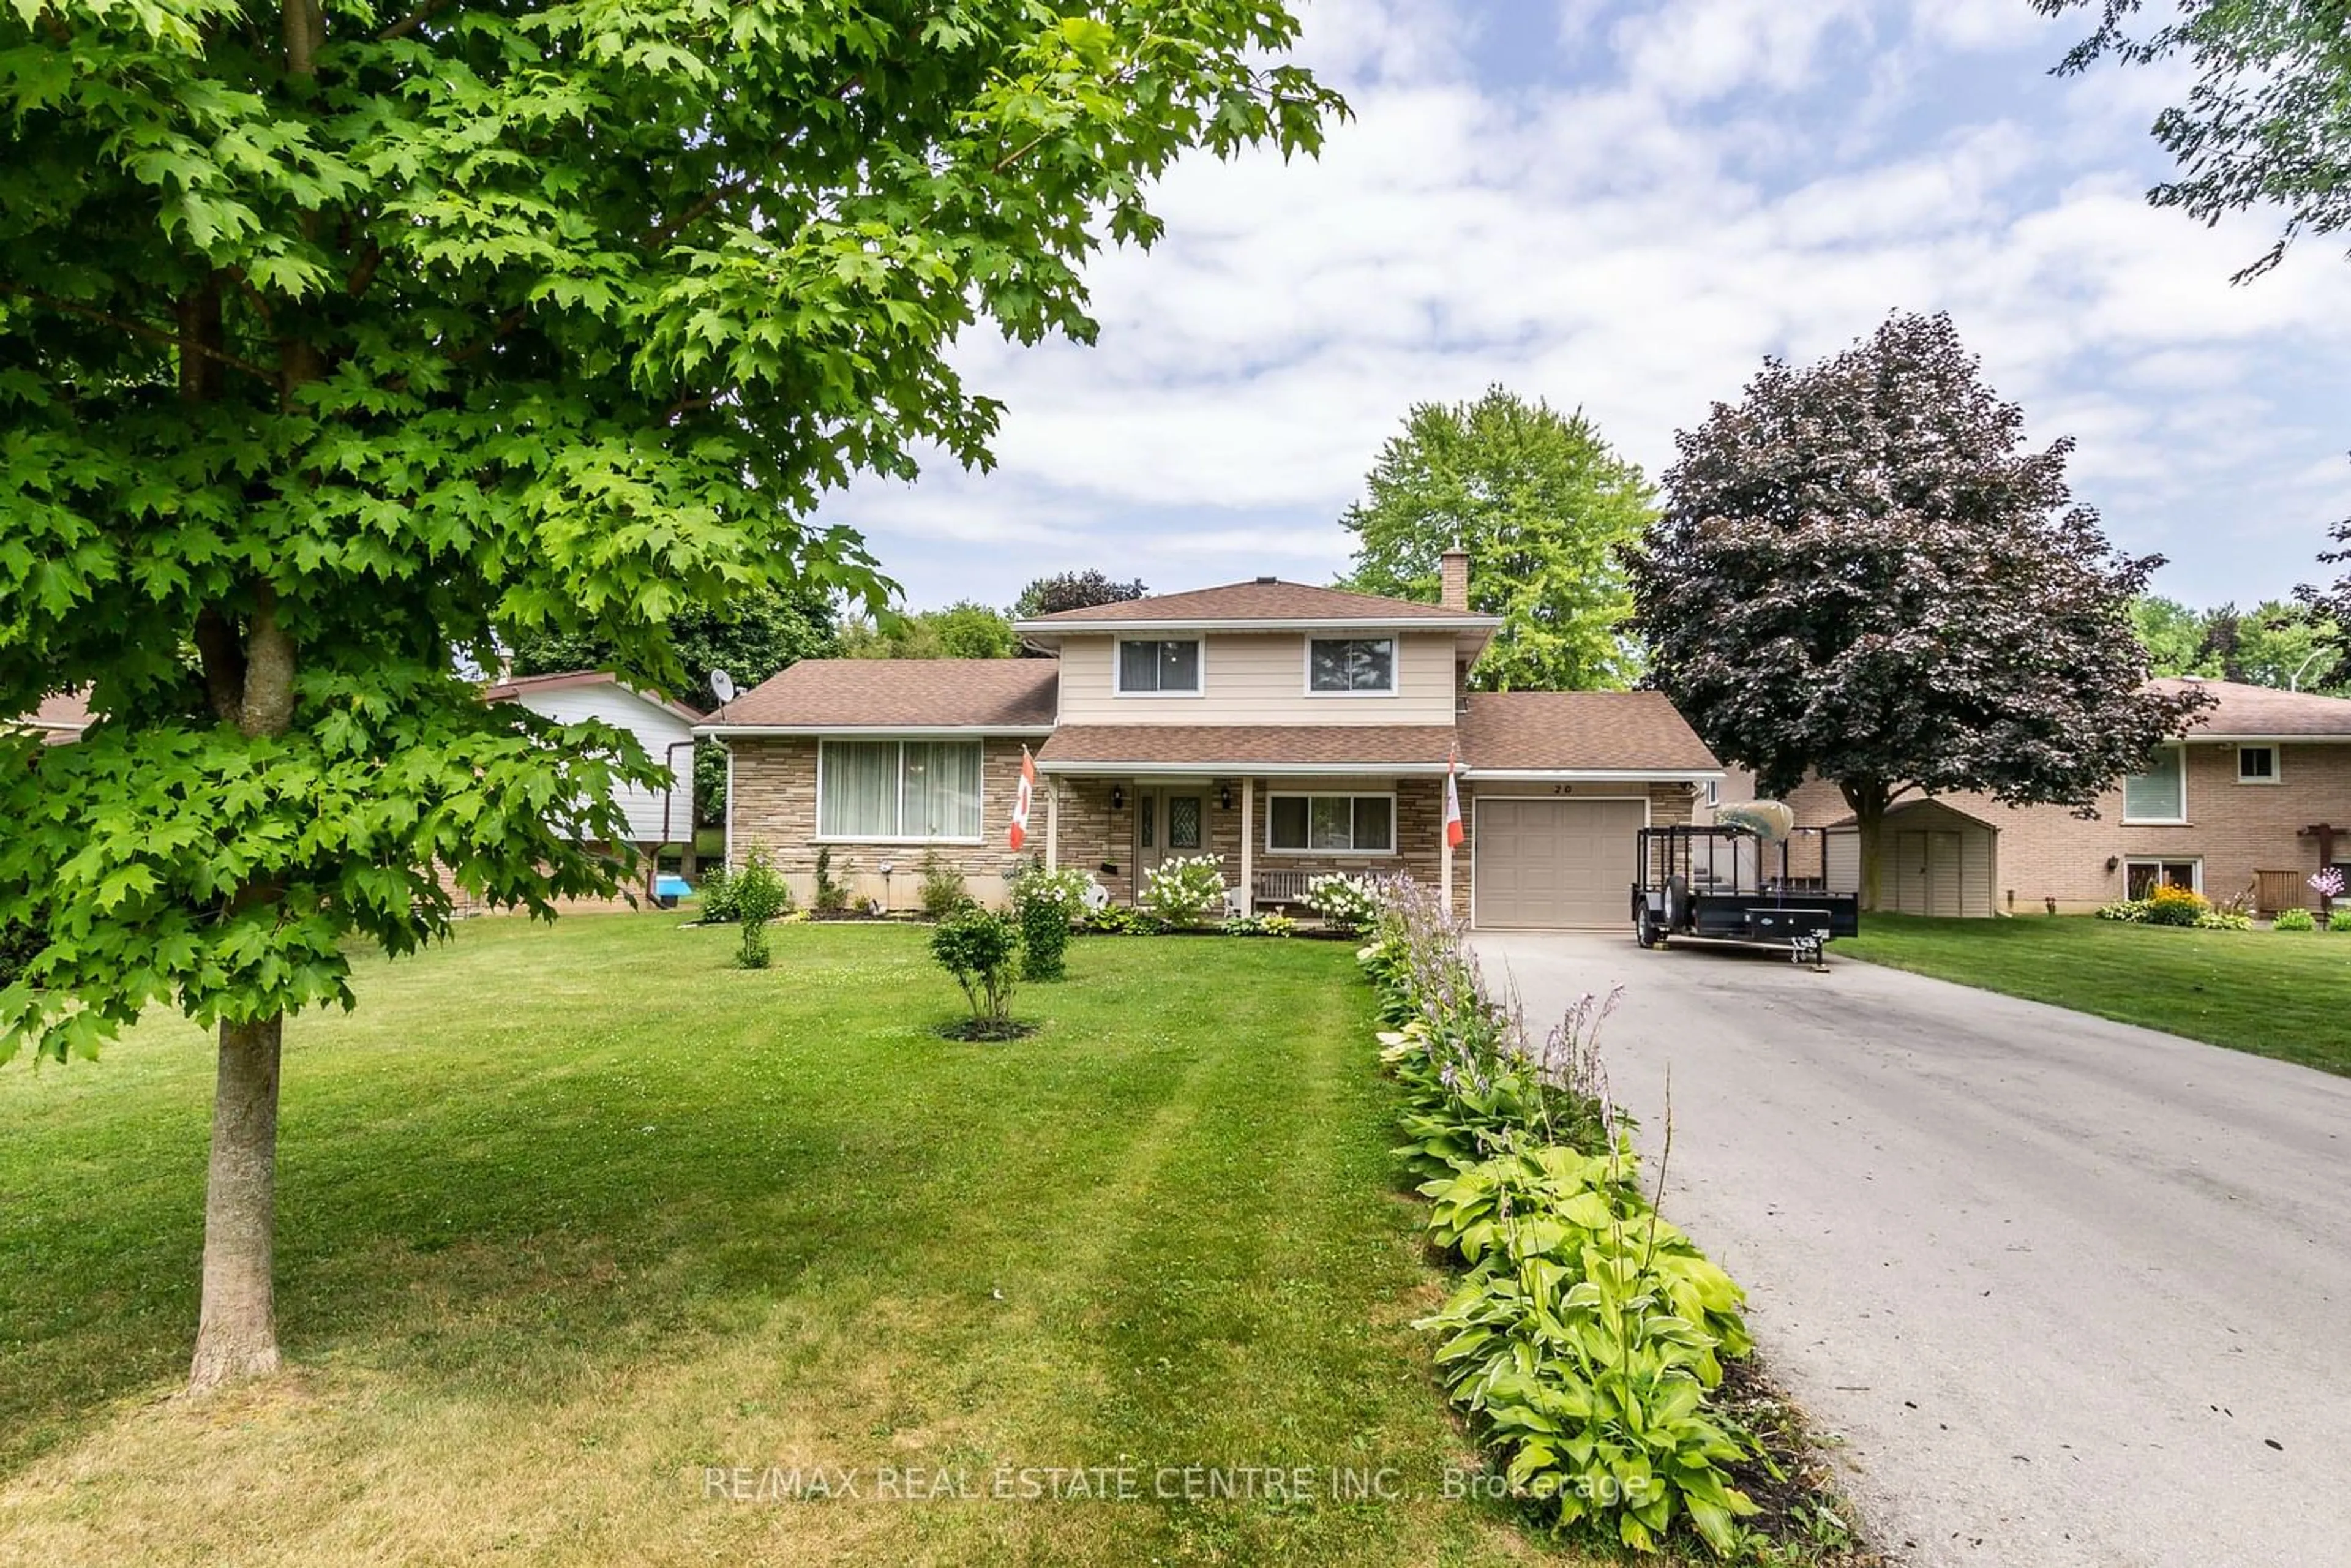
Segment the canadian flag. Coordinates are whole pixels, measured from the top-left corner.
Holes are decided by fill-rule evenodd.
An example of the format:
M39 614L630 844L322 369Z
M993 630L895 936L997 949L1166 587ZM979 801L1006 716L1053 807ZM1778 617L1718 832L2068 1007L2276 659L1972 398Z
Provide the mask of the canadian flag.
M1458 748L1449 758L1446 783L1444 829L1446 843L1448 849L1458 849L1463 844L1466 836L1460 807L1457 778L1458 762Z
M1028 747L1023 745L1021 772L1017 790L1008 835L1009 847L1016 852L1023 848L1033 800L1037 777L1034 760Z

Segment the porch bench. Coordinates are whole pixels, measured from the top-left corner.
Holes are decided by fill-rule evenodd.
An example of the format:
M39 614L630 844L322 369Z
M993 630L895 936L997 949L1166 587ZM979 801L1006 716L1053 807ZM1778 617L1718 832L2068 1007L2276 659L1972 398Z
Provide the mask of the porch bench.
M1298 870L1259 870L1254 872L1252 893L1257 906L1304 906L1308 894L1308 886L1315 873Z

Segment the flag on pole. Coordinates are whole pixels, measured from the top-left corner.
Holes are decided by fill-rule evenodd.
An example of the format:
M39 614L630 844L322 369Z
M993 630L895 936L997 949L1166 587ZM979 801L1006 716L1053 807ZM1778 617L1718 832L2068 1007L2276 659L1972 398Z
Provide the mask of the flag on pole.
M1444 824L1445 841L1448 849L1459 849L1466 837L1460 807L1457 779L1458 761L1457 746L1449 757L1445 793L1445 812Z
M1024 844L1036 786L1037 775L1033 758L1028 747L1023 745L1021 772L1017 790L1008 837L1009 846L1015 852L1021 850Z

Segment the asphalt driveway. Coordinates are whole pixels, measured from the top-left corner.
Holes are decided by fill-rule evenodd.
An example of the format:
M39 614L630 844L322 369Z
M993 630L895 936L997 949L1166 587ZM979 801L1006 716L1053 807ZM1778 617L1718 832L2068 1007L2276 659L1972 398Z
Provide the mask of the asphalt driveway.
M2328 1565L2351 1559L2351 1080L1846 959L1822 976L1758 954L1684 946L1644 954L1625 936L1488 934L1475 943L1491 979L1515 982L1537 1024L1583 991L1626 986L1604 1052L1617 1099L1639 1116L1652 1158L1662 1138L1668 1071L1675 1134L1666 1208L1750 1291L1750 1323L1771 1365L1824 1430L1844 1438L1849 1486L1874 1536L1897 1561L1919 1564Z

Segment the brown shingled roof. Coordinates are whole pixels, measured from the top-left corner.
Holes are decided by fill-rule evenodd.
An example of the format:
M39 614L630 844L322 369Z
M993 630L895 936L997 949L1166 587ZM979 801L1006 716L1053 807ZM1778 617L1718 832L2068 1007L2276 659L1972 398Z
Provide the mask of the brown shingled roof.
M722 729L732 727L804 728L925 728L952 727L998 730L1046 729L1055 722L1059 663L1044 659L806 659L792 665L710 716L709 724Z
M2161 678L2149 682L2149 687L2168 691L2199 689L2218 698L2217 706L2205 709L2191 721L2188 737L2221 737L2268 738L2351 737L2351 700L2220 680L2192 681L2186 678Z
M1667 698L1658 692L1500 693L1470 695L1459 727L1463 760L1473 770L1602 770L1716 772L1722 767Z
M1491 618L1471 616L1434 604L1364 594L1270 579L1079 608L1034 618L1020 624L1042 628L1132 622L1251 621L1326 621L1337 622L1390 622L1420 620L1488 622Z
M27 721L31 727L47 731L53 742L76 738L94 719L88 705L89 690L84 688L72 692L52 695L44 699Z
M1183 726L1179 725L1073 726L1059 728L1038 752L1039 761L1065 772L1086 767L1319 767L1373 769L1398 768L1440 770L1447 761L1454 737L1453 727L1440 724L1414 726Z

